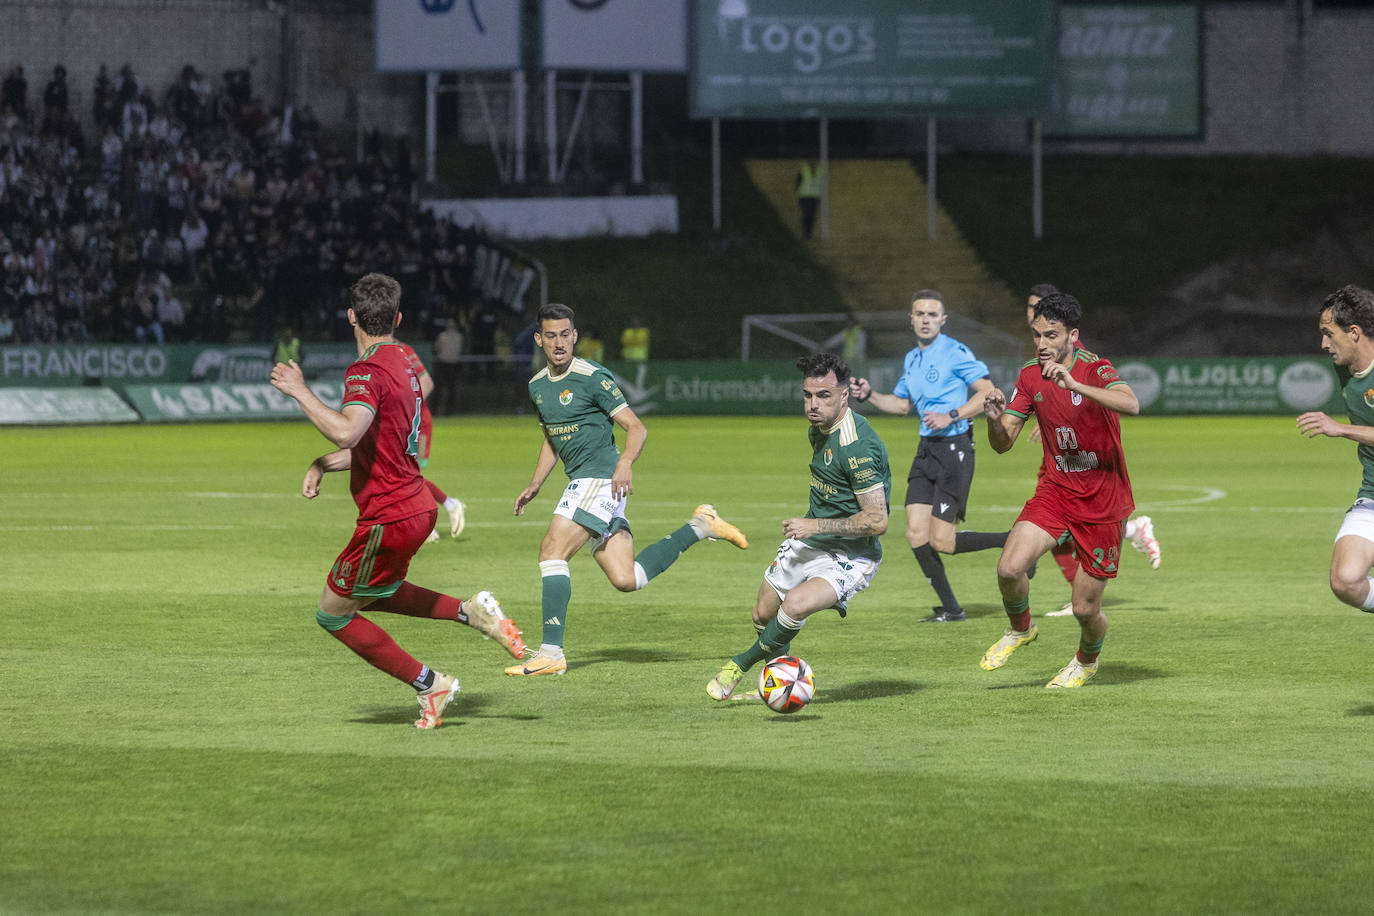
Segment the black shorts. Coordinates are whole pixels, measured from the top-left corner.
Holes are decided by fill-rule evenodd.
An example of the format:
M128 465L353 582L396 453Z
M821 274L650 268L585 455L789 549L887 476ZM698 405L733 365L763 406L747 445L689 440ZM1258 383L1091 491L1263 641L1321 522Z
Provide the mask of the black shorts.
M933 517L952 523L964 520L975 467L975 457L972 437L968 433L949 437L922 437L909 472L905 505L919 504L931 506Z

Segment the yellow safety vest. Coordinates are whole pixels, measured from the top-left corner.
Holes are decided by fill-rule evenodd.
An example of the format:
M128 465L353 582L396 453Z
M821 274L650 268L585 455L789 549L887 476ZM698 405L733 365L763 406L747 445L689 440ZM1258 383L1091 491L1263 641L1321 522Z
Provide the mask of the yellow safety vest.
M646 361L648 357L650 332L646 326L639 328L626 328L621 335L622 358L633 361Z
M813 170L809 163L804 163L801 168L801 180L797 191L799 197L821 197L825 176L825 170L822 166Z

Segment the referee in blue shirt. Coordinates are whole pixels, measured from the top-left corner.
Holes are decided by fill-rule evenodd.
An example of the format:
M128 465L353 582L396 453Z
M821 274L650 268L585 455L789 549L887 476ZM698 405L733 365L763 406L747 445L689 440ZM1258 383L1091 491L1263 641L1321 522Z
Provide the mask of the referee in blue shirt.
M914 412L921 418L919 444L909 472L905 501L907 540L921 569L941 602L924 621L949 622L965 620L965 612L953 594L939 553L954 554L1002 547L1009 532L969 532L956 529L965 516L975 463L969 419L982 414L984 397L993 388L987 366L966 346L941 332L948 318L940 292L924 288L913 295L910 320L918 342L905 358L902 376L891 394L875 392L866 378L851 379L851 397L858 402L869 402L885 413L905 415Z

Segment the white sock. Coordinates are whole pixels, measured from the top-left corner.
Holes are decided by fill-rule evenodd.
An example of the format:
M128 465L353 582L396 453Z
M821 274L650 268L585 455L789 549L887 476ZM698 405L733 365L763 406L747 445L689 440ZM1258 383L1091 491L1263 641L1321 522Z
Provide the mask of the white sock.
M563 658L563 647L550 644L542 644L538 654L545 657L559 658Z
M1374 577L1367 577L1368 593L1364 601L1361 605L1362 610L1370 612L1374 612Z
M1126 522L1124 530L1124 537L1128 540L1134 538L1137 532L1137 522L1133 519Z
M456 498L448 497L443 504L446 511L451 513L458 507L459 502Z
M806 619L799 620L795 620L779 609L777 616L779 623L786 628L794 630L799 630L803 625Z
M636 590L642 589L647 585L649 580L643 568L639 562L634 562L634 568L635 584Z
M708 537L708 533L700 527L694 518L689 520L688 524L696 535L698 540L703 540Z

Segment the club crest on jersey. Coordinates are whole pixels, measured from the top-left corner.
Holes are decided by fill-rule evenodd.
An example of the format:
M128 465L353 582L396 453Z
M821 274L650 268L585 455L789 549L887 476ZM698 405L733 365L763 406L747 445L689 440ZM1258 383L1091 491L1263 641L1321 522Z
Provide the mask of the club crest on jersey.
M1082 402L1082 397L1080 393L1076 392L1071 392L1071 403L1075 406L1079 406Z
M573 395L570 389L564 389L559 395L559 401L561 405L566 406L570 404L573 399Z
M1363 397L1364 402L1367 406L1374 407L1374 388L1366 390Z
M925 377L926 381L934 383L933 382L937 381L939 377L938 368L932 367L927 370Z
M825 465L829 466L832 462L833 458L833 452L831 448L827 448L824 453L824 461Z

